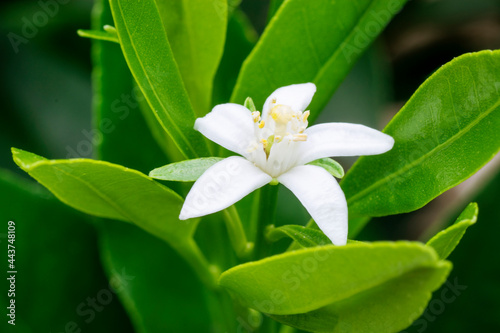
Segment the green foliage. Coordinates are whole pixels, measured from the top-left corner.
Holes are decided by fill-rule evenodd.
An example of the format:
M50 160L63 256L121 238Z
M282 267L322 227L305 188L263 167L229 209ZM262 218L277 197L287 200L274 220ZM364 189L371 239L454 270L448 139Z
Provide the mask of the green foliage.
M116 31L111 30L109 31L89 30L85 30L81 29L77 31L77 32L80 37L90 38L93 39L107 41L118 43L119 43L119 40Z
M471 176L497 153L500 147L500 137L497 132L500 125L500 96L498 88L498 78L500 74L500 51L484 51L458 57L441 68L423 84L383 131L392 136L396 143L392 150L382 155L361 157L344 178L341 184L347 199L351 216L380 216L408 212L418 209L440 194Z
M183 258L166 243L133 225L111 220L100 220L98 224L101 242L99 247L103 264L110 277L125 268L128 275L133 277L119 296L137 332L154 332L171 330L192 332L208 330L209 313L204 289ZM165 156L155 142L142 116L151 115L152 121L151 128L157 128L166 139L158 140L164 148L173 145L172 141L157 121L147 102L139 94L136 99L133 92L140 91L134 86L132 77L118 45L99 41L93 41L93 57L94 67L93 80L95 92L94 116L98 123L108 119L116 126L113 131L102 132L103 139L97 147L97 153L100 159L125 165L141 171L146 172L172 158ZM93 26L95 30L112 21L108 0L101 0L101 4L94 9ZM196 319L189 314L193 312L197 313ZM174 218L173 223L181 223ZM124 101L123 96L131 97Z
M327 171L333 176L337 178L343 178L344 176L344 172L343 168L339 163L334 160L330 158L322 158L309 163L307 164L319 166L323 168Z
M271 228L266 232L266 236L268 240L274 242L286 237L293 239L299 246L303 248L312 247L329 244L332 244L331 240L320 230L297 225L285 225L280 227L275 228Z
M13 157L15 162L25 171L47 188L63 202L79 210L92 215L132 222L175 247L179 247L190 239L196 227L197 221L193 220L175 223L179 214L183 201L176 193L139 172L117 165L106 162L84 159L62 160L48 160L34 154L13 148Z
M159 13L154 1L148 0L138 2L132 1L111 0L110 3L121 47L130 69L137 83L149 104L157 119L186 158L194 158L208 154L208 149L202 136L193 129L195 114L182 80Z
M317 92L310 106L311 111L310 122L314 121L359 57L397 12L402 8L407 0L367 0L357 1L343 0L339 1L321 0L290 0L283 3L270 22L256 46L246 60L240 72L231 100L236 103L242 103L247 96L251 96L258 106L262 105L269 94L279 87L297 83L312 82L317 85Z
M223 53L227 22L227 2L218 0L157 0L156 4L160 13L172 51L195 112L199 116L203 116L209 111L214 77Z
M7 246L11 245L15 252L15 269L10 269L17 272L15 283L16 318L15 327L2 322L2 332L8 332L65 331L67 327L75 326L83 331L102 332L116 330L123 332L132 332L132 328L117 298L123 283L113 283L117 293L110 291L109 284L98 261L97 236L89 222L89 218L65 206L39 185L24 179L2 169L0 173L0 200L5 203L0 211L0 218L3 222L0 234L0 245L4 252L5 263L3 271L0 275L5 292L0 293L0 300L7 308L9 304L8 291L11 285L7 279L10 275L7 268ZM111 294L110 302L106 306L105 316L96 311L87 302L88 297L95 298L98 292ZM11 244L7 232L7 221L14 221L15 239ZM120 266L112 278L120 277L124 266ZM5 320L11 320L6 315Z
M380 242L378 243L357 243L339 247L329 245L290 252L234 267L221 275L220 284L242 303L270 315L277 320L298 328L323 332L396 332L408 326L423 310L430 297L432 291L436 289L443 283L451 268L450 262L440 260L433 249L420 243L402 242L391 243Z
M183 161L169 164L159 168L154 169L148 175L153 178L170 181L191 182L195 181L209 168L218 162L222 161L225 158L210 157L206 158L202 158Z
M453 225L442 231L437 234L428 241L426 245L433 247L436 251L441 259L446 259L451 254L462 238L467 228L476 223L477 219L478 209L477 203L470 203L457 219Z

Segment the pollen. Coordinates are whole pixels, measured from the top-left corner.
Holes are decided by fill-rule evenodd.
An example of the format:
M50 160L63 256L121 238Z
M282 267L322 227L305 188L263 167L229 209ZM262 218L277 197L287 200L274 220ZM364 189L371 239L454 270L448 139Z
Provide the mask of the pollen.
M263 120L259 123L258 127L261 129L265 126L265 121Z

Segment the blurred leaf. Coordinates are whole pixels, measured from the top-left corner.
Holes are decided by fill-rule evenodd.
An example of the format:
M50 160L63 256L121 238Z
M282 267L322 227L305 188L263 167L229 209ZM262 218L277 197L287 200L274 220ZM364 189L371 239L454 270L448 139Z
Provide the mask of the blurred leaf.
M326 235L321 231L317 229L308 228L303 226L295 225L285 225L280 227L270 229L266 235L267 239L273 242L277 241L285 237L289 237L295 241L300 247L305 248L328 244L332 243Z
M340 164L334 160L330 158L322 158L309 163L307 164L319 166L323 168L327 171L333 176L337 178L342 178L344 175L344 170Z
M191 182L195 181L209 168L218 162L222 161L224 158L210 157L183 161L169 164L159 168L152 170L149 174L150 177L157 179L172 181Z
M111 0L110 2L114 19L124 56L136 81L155 114L158 120L169 134L180 150L188 158L195 158L200 156L209 155L207 145L200 133L196 132L193 127L195 118L194 112L185 89L162 23L158 10L153 0L146 0L138 2L133 1Z
M317 86L318 90L310 106L313 122L363 52L404 4L406 0L364 0L355 2L348 0L335 1L323 0L312 1L306 0L290 0L283 3L278 12L273 18L242 67L231 101L237 103L242 103L246 97L251 96L258 106L263 104L268 95L278 88L286 85L313 81Z
M178 221L178 217L183 201L181 197L171 190L137 171L107 162L83 159L61 160L48 160L34 154L13 148L13 157L15 162L25 171L47 188L63 202L81 211L96 216L121 220L134 223L154 235L166 241L175 248L181 248L191 237L197 225L197 220Z
M5 316L2 332L36 332L65 331L68 326L74 325L83 331L104 332L115 330L122 332L133 332L132 327L116 297L115 291L111 290L100 266L97 250L97 237L85 216L63 205L45 190L36 184L28 181L0 169L0 200L4 203L0 212L0 218L3 222L0 234L0 243L6 254L7 246L7 221L15 221L15 263L17 272L15 297L16 303L16 326L6 324L10 318ZM5 291L0 294L0 301L7 306L9 302L7 291L9 287L6 282L1 283ZM5 282L8 276L5 268L0 276ZM90 298L94 298L96 309L88 303ZM117 289L120 285L114 284Z
M395 139L395 146L390 152L377 156L361 157L344 178L341 184L347 199L351 216L380 216L408 212L418 209L440 194L471 176L497 153L500 147L500 136L498 130L500 126L500 80L500 51L484 51L459 57L441 68L424 83L390 123L384 131Z
M285 0L271 0L269 5L268 16L268 21L270 21L274 16L284 1Z
M223 53L228 14L227 2L219 0L155 0L161 16L173 54L196 114L201 117L209 111L214 77Z
M102 227L101 250L102 261L110 274L125 267L127 274L133 278L124 288L122 297L136 327L137 332L208 332L210 323L203 289L190 268L174 251L159 240L133 226L113 221L103 221Z
M500 211L498 207L498 199L500 195L500 172L489 182L485 190L473 199L480 208L481 223L477 223L467 231L467 236L460 241L460 245L451 254L449 258L454 262L454 268L453 273L443 288L435 293L435 298L423 316L404 332L417 332L439 333L444 332L465 333L474 332L480 324L480 330L486 332L497 332L500 327L500 302L500 286L498 282L498 276L500 276L500 263L495 257L500 249L498 238L500 231Z
M462 212L453 225L442 231L437 234L428 241L426 245L433 247L439 255L441 259L446 259L451 254L462 238L467 228L476 223L477 219L478 209L477 203L470 203L464 211Z
M405 242L381 243L356 243L338 247L329 245L290 252L234 267L221 275L220 284L242 303L263 312L284 323L300 328L322 332L397 332L407 326L419 315L430 298L432 292L443 283L451 268L450 262L440 261L433 249L420 243Z
M257 39L257 35L244 13L237 9L230 18L228 22L226 41L222 59L214 80L213 103L214 105L228 102L234 87L236 83L237 77L243 62L250 52L255 44Z

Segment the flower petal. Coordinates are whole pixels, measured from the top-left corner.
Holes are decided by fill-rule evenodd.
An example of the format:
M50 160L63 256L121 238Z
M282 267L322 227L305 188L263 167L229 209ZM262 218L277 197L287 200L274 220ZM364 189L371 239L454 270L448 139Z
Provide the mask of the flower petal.
M288 188L294 193L310 214L319 227L332 242L336 245L345 245L347 240L348 223L347 204L344 194L334 177L321 167L309 165L297 166L286 173L278 177L278 181Z
M270 182L272 178L244 158L237 156L232 156L217 163L208 169L194 184L187 196L180 214L179 219L183 220L215 213L230 206L255 190Z
M266 119L268 111L272 108L272 101L275 100L277 104L287 105L291 107L293 111L304 111L310 103L316 91L316 87L314 83L306 83L302 84L296 84L283 87L276 89L267 99L263 107L262 112L262 118Z
M198 118L195 123L195 129L202 133L205 137L227 149L242 155L246 156L248 147L254 138L254 127L251 113L248 109L241 105L230 103L215 106L212 111L202 118Z
M299 153L300 155L298 164L304 164L320 158L336 156L349 156L372 155L381 154L390 150L394 144L394 139L390 136L379 131L359 124L341 123L326 123L312 126L304 131L307 135L307 140L300 145Z

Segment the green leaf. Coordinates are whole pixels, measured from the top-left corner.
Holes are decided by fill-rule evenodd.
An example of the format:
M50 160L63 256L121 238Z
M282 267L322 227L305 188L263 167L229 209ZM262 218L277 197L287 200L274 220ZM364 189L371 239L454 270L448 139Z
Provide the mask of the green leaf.
M228 14L227 1L215 0L157 0L156 2L178 67L196 114L202 117L209 111L214 78L223 53Z
M166 241L175 248L183 247L185 243L189 241L197 224L197 220L178 221L178 217L183 201L181 197L171 190L137 171L106 162L84 159L62 160L48 160L34 154L17 149L13 149L13 157L15 162L25 171L47 188L63 202L79 210L92 215L135 223L135 224L156 236Z
M433 266L419 268L395 278L372 289L358 294L354 297L348 298L322 308L306 313L291 315L271 315L270 317L287 325L308 331L319 332L345 333L350 332L355 333L359 332L368 333L396 333L409 326L423 311L431 296L431 292L436 289L443 283L451 268L451 264L447 262L439 262Z
M222 273L219 283L239 301L248 306L268 314L277 315L301 314L317 310L327 306L345 311L344 305L361 307L382 304L378 311L388 319L370 323L374 325L373 332L388 331L384 328L392 325L402 329L420 314L430 297L430 293L442 283L452 267L447 261L440 261L433 249L420 243L410 242L380 243L356 243L338 247L331 245L304 249L271 257L258 261L237 266ZM400 282L414 277L425 287L417 291L400 286ZM392 311L399 307L399 301L407 301L402 318L392 316ZM391 290L398 291L399 296L384 304L380 298L389 294ZM341 319L331 323L332 327L343 327L344 323ZM420 271L431 271L426 281L422 276Z
M116 30L114 33L107 31L89 30L85 30L81 29L77 31L77 32L80 37L90 38L92 39L108 41L119 43L118 37L116 33Z
M210 157L208 158L202 158L183 161L169 164L159 168L152 170L148 175L153 178L170 181L191 182L195 181L209 168L215 164L223 160L225 158Z
M257 34L248 19L242 11L236 10L231 16L228 23L226 41L223 56L214 81L213 104L220 104L228 102L237 79L238 74L243 62L254 46L257 40Z
M254 103L252 98L248 96L244 103L244 106L249 110L253 112L257 111Z
M194 130L195 115L176 63L164 29L160 15L153 0L135 1L111 0L110 3L118 35L124 56L135 79L156 117L164 129L171 137L181 152L188 158L194 158L209 155L207 145L200 133Z
M441 68L424 83L383 131L395 138L395 145L392 150L382 155L361 157L344 178L341 184L347 199L350 216L382 216L408 212L418 209L440 194L471 176L497 153L500 147L500 137L497 132L500 127L500 51L484 51L476 53L467 54L455 59Z
M283 2L273 17L256 46L243 65L231 100L241 104L247 96L251 96L258 106L262 105L269 94L279 87L297 83L312 82L317 85L317 92L309 107L311 111L311 123L315 119L353 66L358 58L383 29L394 15L402 8L406 0L360 0L356 1L346 0L333 1L329 0L290 0Z
M266 237L269 241L274 242L286 237L293 239L299 246L305 248L318 246L328 244L332 244L329 238L321 231L317 229L308 228L303 226L295 225L286 225L275 228L268 229L266 233Z
M470 203L457 219L453 225L442 231L437 234L428 241L426 245L433 247L439 255L441 259L446 259L459 243L468 227L476 223L477 219L478 209L477 203Z
M104 221L101 225L101 256L104 264L110 276L125 269L127 281L119 295L128 311L132 320L135 324L136 332L152 333L161 332L202 332L206 330L210 319L207 307L207 293L199 283L186 263L165 243L134 226L112 221Z
M323 158L311 162L307 164L319 166L323 168L327 171L333 176L337 178L341 178L344 177L344 172L343 168L339 163L334 160L330 158Z
M132 332L132 327L114 293L110 302L106 306L106 315L96 315L91 323L87 321L92 310L85 301L89 297L96 297L98 291L109 290L109 283L102 270L97 249L97 236L87 217L60 203L46 190L34 182L26 180L5 170L0 169L0 199L3 204L0 213L3 228L0 232L0 245L5 252L7 261L7 245L13 245L15 249L15 263L17 270L15 294L16 316L15 324L10 331L8 323L3 324L2 332L63 332L71 321L81 330L110 331L116 329L121 332ZM13 243L8 242L8 221L14 221L15 237ZM7 291L0 294L0 302L8 306L10 299ZM4 282L9 275L6 260L4 268L0 276ZM118 284L114 284L117 294L121 294ZM75 312L78 307L85 315ZM50 307L46 304L50 298Z
M197 332L205 329L209 311L207 307L205 293L199 290L203 288L179 255L164 242L133 225L111 220L100 220L98 224L100 235L100 248L103 264L112 280L114 272L120 272L125 268L127 275L133 276L123 288L123 292L118 295L134 324L136 332L179 331ZM165 157L152 138L141 114L138 109L148 104L140 94L134 94L139 90L132 84L133 80L122 53L119 45L93 40L93 50L94 69L93 78L95 90L94 118L103 121L108 118L116 126L112 132L106 131L102 133L103 139L96 148L100 159L128 166L147 173L155 166L165 164ZM108 0L99 0L95 5L92 25L95 29L113 21ZM147 105L147 109L156 127L166 140L160 140L162 147L173 144ZM170 220L163 221L163 223L179 223L176 216L172 216ZM188 318L188 313L200 313L196 318ZM130 100L124 100L122 96L130 96ZM165 310L156 311L160 308Z

